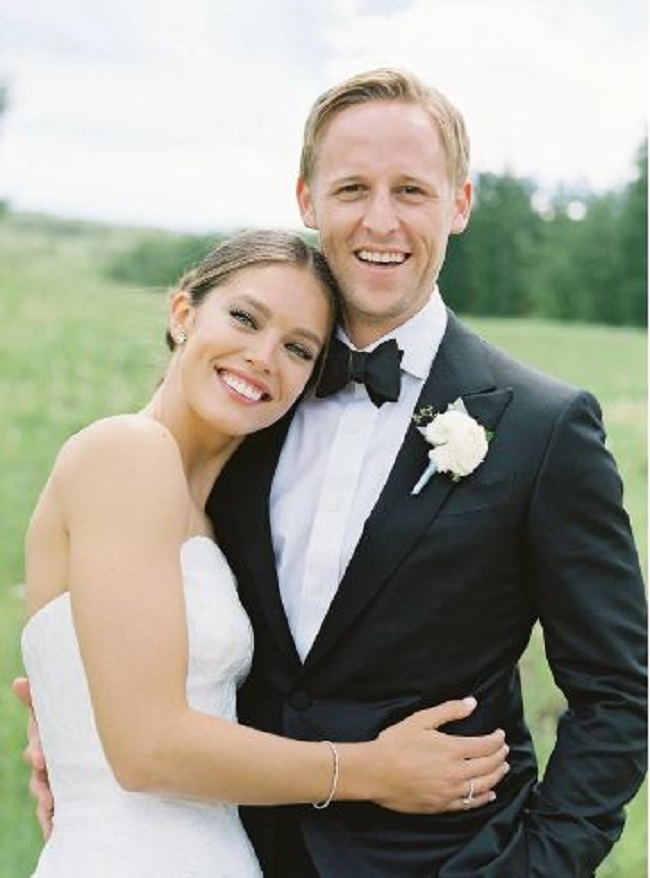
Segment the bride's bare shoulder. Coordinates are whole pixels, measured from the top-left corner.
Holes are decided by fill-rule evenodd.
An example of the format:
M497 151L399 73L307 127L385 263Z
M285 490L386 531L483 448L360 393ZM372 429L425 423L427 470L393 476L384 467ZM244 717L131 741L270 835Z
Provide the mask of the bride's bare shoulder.
M112 416L95 421L70 437L62 447L55 462L54 473L60 477L68 478L90 470L100 469L114 474L137 465L139 471L150 470L171 472L181 466L180 452L173 435L169 429L153 418L140 414L125 414Z

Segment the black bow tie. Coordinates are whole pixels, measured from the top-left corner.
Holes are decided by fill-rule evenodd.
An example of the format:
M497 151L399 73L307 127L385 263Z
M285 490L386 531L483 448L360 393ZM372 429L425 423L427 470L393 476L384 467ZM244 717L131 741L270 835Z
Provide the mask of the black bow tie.
M369 353L351 350L347 345L335 337L330 345L325 363L316 390L316 397L325 397L333 394L344 387L351 381L365 384L370 399L379 408L385 401L396 401L399 397L401 381L400 364L403 354L394 339L387 340Z

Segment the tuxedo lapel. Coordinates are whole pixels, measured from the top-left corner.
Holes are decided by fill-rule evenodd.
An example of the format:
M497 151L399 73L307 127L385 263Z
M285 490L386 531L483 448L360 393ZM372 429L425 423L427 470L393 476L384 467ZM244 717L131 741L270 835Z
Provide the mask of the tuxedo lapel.
M281 650L292 662L300 662L288 624L281 597L276 569L270 518L270 496L272 483L282 446L291 421L291 414L274 426L249 438L242 450L233 479L238 487L231 494L228 502L236 504L241 533L245 533L247 545L243 547L241 562L246 565L250 575L240 582L240 592L249 611L252 605L257 605L267 620L268 626Z
M401 561L434 520L447 496L455 488L452 480L443 474L433 477L420 494L414 496L410 492L427 465L429 447L417 429L413 425L408 430L384 489L366 524L359 542L336 595L305 663L306 668L321 658L389 579ZM463 398L469 413L488 430L494 429L511 396L510 389L496 389L485 351L485 343L464 328L450 312L448 327L430 373L419 396L416 411L427 406L440 413L459 397Z

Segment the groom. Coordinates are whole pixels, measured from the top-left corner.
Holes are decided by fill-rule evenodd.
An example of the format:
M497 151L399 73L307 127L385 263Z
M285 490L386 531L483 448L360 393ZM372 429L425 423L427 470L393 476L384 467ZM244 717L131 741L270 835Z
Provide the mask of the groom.
M468 174L468 144L462 117L444 97L404 72L385 70L355 76L318 99L306 124L297 199L306 226L320 231L321 244L344 293L340 338L357 352L391 339L373 361L335 346L320 385L284 423L248 440L223 474L210 501L216 531L233 566L256 633L254 668L241 696L240 717L245 723L301 739L363 740L411 711L469 693L478 697L478 709L453 731L470 735L505 729L511 768L493 803L479 810L431 816L394 814L371 804L334 804L320 811L309 807L250 809L244 816L267 875L279 878L393 878L424 875L445 878L568 878L591 875L623 831L624 808L643 778L645 744L645 598L616 467L606 448L598 404L588 393L535 373L482 341L446 310L436 285L449 235L463 232L469 219L472 189ZM549 665L569 705L558 724L556 744L542 781L524 718L518 664L536 620L541 620ZM411 491L427 468L430 445L412 422L415 414L423 425L460 398L468 411L456 440L462 444L473 430L489 438L487 453L433 474L417 495Z

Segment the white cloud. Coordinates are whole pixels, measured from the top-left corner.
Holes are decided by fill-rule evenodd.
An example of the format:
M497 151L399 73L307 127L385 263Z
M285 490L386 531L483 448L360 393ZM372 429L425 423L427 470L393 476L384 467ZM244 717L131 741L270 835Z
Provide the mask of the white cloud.
M382 64L406 66L447 92L466 113L472 135L475 169L500 171L505 167L548 183L581 179L593 187L612 187L627 178L645 127L645 12L641 0L626 0L616 6L607 0L517 0L394 0L320 0L307 4L299 0L183 0L62 0L54 6L47 0L24 0L0 10L0 73L9 77L12 103L0 142L0 190L18 207L134 222L203 229L251 224L300 225L292 194L304 118L316 94L347 74Z
M492 0L487 4L481 0L417 0L389 15L356 12L354 26L342 22L334 41L337 51L331 65L334 80L364 68L385 64L406 66L450 96L466 115L472 137L475 169L501 171L505 168L547 183L580 179L597 188L616 185L629 176L636 148L644 138L646 118L645 69L645 19L642 2L627 0L619 8L599 0L568 3L559 0ZM635 13L638 27L630 28Z

